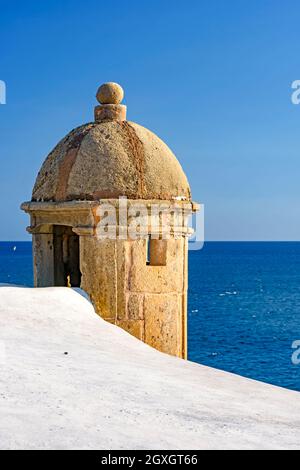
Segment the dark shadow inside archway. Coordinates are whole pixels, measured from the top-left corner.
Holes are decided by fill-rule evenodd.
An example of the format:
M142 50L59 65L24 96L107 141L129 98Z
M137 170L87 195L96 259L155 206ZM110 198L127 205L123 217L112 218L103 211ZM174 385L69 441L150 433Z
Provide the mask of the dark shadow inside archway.
M79 236L72 231L72 226L53 225L54 265L54 285L57 286L80 287L81 279L79 249Z

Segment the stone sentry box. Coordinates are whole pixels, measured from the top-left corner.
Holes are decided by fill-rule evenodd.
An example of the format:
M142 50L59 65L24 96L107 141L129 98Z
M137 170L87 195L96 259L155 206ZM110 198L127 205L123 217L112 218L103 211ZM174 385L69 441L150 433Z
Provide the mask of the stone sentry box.
M31 202L22 203L22 209L30 214L31 223L28 229L33 238L34 270L34 283L36 287L61 286L81 287L88 293L98 314L104 319L121 327L143 341L161 351L183 358L187 355L187 268L189 230L185 216L182 224L172 231L169 238L164 240L161 233L141 238L127 238L102 239L96 230L100 223L99 208L104 201L119 210L120 198L126 197L128 207L139 202L149 208L156 204L167 206L191 203L192 210L197 210L197 205L192 203L188 181L177 159L167 146L153 133L139 125L126 121L126 107L120 104L123 98L123 90L118 84L108 83L98 88L97 99L101 104L95 108L95 122L84 125L72 131L57 145L44 162L36 181ZM115 229L118 235L122 229L117 217Z

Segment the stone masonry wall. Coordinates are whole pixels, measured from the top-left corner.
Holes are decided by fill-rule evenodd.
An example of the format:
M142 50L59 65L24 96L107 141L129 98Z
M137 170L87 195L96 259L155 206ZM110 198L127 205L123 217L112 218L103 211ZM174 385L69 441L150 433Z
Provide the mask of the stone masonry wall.
M161 351L184 358L186 354L186 297L187 293L186 270L186 257L187 243L185 238L167 240L166 246L166 266L155 266L147 265L147 240L98 240L92 236L82 236L80 242L82 288L88 292L94 304L96 310L104 319L121 327L143 341Z

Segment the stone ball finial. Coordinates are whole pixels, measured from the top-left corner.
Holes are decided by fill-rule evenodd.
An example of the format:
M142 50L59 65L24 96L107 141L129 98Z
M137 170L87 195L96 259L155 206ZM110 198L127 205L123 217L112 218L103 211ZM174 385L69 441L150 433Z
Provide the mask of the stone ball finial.
M120 104L122 101L124 96L124 92L122 88L119 84L112 82L107 82L109 83L105 83L100 86L97 92L96 97L99 103L103 105L108 104Z

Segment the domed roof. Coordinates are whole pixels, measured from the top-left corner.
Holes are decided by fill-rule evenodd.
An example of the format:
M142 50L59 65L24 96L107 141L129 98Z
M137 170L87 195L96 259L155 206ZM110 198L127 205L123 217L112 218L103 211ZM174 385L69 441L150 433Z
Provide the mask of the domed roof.
M167 145L154 134L145 128L135 123L126 121L126 106L119 104L123 96L123 90L116 84L105 84L98 90L97 97L102 104L95 108L95 122L83 125L70 132L54 149L46 159L38 175L33 191L32 201L41 201L99 200L105 198L117 198L122 195L132 199L175 199L190 200L191 196L188 182L180 164Z

